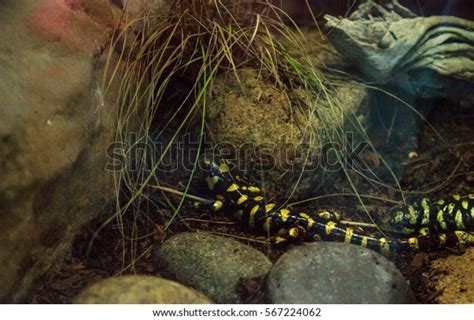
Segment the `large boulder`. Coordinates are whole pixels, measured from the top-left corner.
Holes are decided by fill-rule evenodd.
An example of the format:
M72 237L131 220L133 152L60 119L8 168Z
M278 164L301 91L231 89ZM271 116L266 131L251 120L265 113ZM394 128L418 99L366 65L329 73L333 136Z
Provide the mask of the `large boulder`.
M240 174L244 174L253 182L258 180L267 194L278 199L291 197L298 199L314 196L320 182L320 177L338 170L340 166L329 164L326 155L330 155L327 147L340 146L346 142L342 136L331 142L330 134L341 131L348 119L366 107L369 100L367 90L359 85L346 82L339 85L330 99L313 97L311 92L300 87L289 90L277 86L270 79L251 69L243 69L236 72L238 77L229 74L217 77L210 92L207 122L215 147L214 153L218 154L230 161L230 166ZM318 65L334 63L321 54L314 57Z
M104 62L102 52L110 40L116 8L105 0L78 1L52 0L37 1L31 0L7 1L0 3L0 194L0 284L0 301L13 302L21 301L38 278L66 253L77 230L90 219L112 211L109 205L114 193L110 173L105 170L107 145L112 141L115 125L114 102L100 90ZM96 9L86 11L86 6Z

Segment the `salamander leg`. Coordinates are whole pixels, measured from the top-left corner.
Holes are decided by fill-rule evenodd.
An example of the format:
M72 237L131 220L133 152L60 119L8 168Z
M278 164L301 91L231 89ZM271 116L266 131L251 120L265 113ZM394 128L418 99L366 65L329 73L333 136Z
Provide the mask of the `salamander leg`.
M329 221L339 222L340 221L342 217L341 213L340 213L336 211L319 211L315 213L316 216L324 220Z
M272 243L278 246L283 246L290 243L294 243L300 241L304 239L306 235L306 231L303 227L299 226L298 226L287 229L288 230L284 229L280 230L276 236L272 238Z
M212 201L207 203L199 202L194 202L194 207L197 209L207 211L217 212L227 208L231 208L233 204L229 201L224 199L216 199Z

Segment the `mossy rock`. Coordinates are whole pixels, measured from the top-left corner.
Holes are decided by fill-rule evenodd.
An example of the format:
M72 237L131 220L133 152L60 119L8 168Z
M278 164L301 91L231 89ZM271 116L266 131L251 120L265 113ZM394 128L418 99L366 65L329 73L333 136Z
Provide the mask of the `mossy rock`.
M327 169L323 158L325 147L334 140L336 130L344 131L347 115L354 116L361 107L366 106L367 96L367 89L351 84L341 85L334 91L335 96L328 99L326 104L323 99L316 100L314 94L301 88L296 88L290 92L275 85L273 81L265 78L255 70L245 69L238 71L238 78L231 75L219 77L215 81L210 97L208 112L208 124L215 146L214 152L231 161L240 174L244 173L253 181L263 185L265 191L273 198L286 198L293 194L294 199L313 195L314 183ZM313 103L317 104L314 108L310 107Z

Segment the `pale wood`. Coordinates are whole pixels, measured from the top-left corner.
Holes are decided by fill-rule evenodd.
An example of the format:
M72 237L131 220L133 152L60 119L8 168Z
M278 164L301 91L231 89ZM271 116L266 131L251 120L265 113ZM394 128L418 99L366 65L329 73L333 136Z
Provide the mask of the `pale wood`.
M462 95L474 92L474 22L451 16L418 17L408 9L400 5L397 0L374 1L370 0L363 4L348 19L339 19L332 16L326 15L329 40L342 55L354 63L369 80L381 85L397 85L411 94L424 97L447 97L457 99Z

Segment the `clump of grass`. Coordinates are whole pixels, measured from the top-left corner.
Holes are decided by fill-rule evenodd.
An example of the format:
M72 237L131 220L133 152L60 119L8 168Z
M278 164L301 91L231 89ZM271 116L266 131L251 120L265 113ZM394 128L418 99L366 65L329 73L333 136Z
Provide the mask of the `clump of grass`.
M150 169L149 162L150 157L149 150L144 150L137 155L138 171L122 170L113 172L116 191L116 214L103 224L105 225L116 219L122 234L123 269L134 269L134 262L149 251L139 254L137 239L143 236L136 226L140 215L148 219L148 212L142 215L144 207L155 214L161 205L149 198L146 191L148 187L162 185L158 175L160 166L173 143L184 131L193 119L200 118L192 124L198 127L201 148L205 124L208 93L215 78L222 73L232 73L238 78L237 69L244 67L251 67L265 74L290 95L293 89L301 87L314 93L315 101L305 112L308 118L317 117L321 123L320 129L307 127L302 130L310 134L319 129L330 141L340 142L345 138L341 128L334 129L335 117L341 117L342 103L334 99L334 92L329 82L312 63L306 51L303 34L287 15L269 0L253 1L177 0L170 2L172 10L152 11L129 20L125 19L113 38L103 85L106 91L115 82L119 83L117 107L118 120L115 141L129 143L130 134L135 133L136 139L122 151L124 158L130 159L130 153L135 144L148 141L154 129L154 139L167 134L167 143L162 153L155 158ZM176 204L163 193L163 202L172 212L163 226L167 229L178 215L185 200L185 196ZM123 227L124 214L133 214L132 234L126 234ZM184 190L185 195L188 191L197 166L197 156L192 170L189 174ZM179 81L185 83L184 89L174 96L171 85ZM290 54L284 43L290 43L303 59L297 59ZM329 107L321 111L318 102ZM114 63L116 52L119 56L118 62Z

